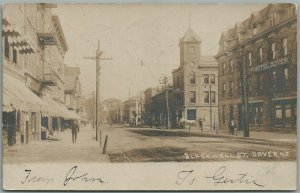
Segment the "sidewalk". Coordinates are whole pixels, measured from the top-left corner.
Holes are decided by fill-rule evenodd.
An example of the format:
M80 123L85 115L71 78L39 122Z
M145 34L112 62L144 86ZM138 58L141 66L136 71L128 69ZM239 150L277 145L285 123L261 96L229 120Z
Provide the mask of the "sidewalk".
M252 140L263 140L277 142L295 143L297 142L297 138L296 134L278 133L274 132L258 131L250 131L250 137L248 138L247 139ZM217 134L215 130L208 130L203 133L205 133L213 135L217 135L227 136L246 139L243 137L243 131L239 131L238 130L237 135L229 135L229 132L226 130L219 130Z
M250 131L250 137L248 138L243 137L243 131L239 131L238 130L237 135L229 135L229 131L227 130L218 130L217 134L215 130L203 129L203 132L201 132L201 129L197 127L191 127L190 132L188 128L183 129L173 128L167 131L182 132L189 132L193 135L204 136L209 136L220 137L231 138L247 140L252 140L267 141L273 143L296 144L297 142L297 136L296 134L284 133L273 132L259 131Z
M26 162L30 163L37 162L87 162L109 162L108 154L102 154L102 149L99 144L93 137L93 131L90 126L86 126L81 128L77 136L77 143L73 144L71 131L68 128L64 131L57 134L60 140L58 141L47 140L43 141L33 141L28 144L20 144L10 147L3 148L3 163L22 163Z

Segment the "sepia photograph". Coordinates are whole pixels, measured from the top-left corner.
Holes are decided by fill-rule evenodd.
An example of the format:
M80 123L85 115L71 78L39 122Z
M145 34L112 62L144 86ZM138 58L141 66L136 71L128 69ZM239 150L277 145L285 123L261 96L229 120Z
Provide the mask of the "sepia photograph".
M297 190L297 4L291 3L141 3L7 3L2 4L2 115L2 165L4 190L147 190L199 190Z

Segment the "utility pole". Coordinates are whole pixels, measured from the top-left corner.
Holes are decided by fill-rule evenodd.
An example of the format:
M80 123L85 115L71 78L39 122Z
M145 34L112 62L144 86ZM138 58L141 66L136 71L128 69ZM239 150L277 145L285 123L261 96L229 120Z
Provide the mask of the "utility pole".
M95 91L93 91L93 96L92 103L93 113L92 122L93 120L92 127L94 130L95 126Z
M100 50L100 42L98 39L98 48L97 48L95 57L84 57L84 59L89 59L96 60L96 141L98 141L98 132L100 132L100 146L101 144L101 131L99 127L99 109L100 95L99 91L100 81L100 73L101 69L100 60L112 60L112 58L101 58L101 56L103 53L104 52Z
M140 120L142 124L143 122L143 118L142 120L143 116L143 102L142 91L140 91L140 99L141 109L141 113Z
M166 104L167 114L167 129L170 129L169 116L170 112L169 114L169 107L168 92L167 84L168 82L168 78L166 75L162 77L161 84L163 84L165 89Z
M244 61L242 53L242 46L238 38L239 49L240 67L240 75L242 82L242 93L243 115L243 133L244 137L249 137L250 135L249 131L248 118L248 92L247 67L247 63L245 62Z
M210 90L209 91L209 97L210 111L210 130L212 130L212 110L211 97L211 83L209 86Z

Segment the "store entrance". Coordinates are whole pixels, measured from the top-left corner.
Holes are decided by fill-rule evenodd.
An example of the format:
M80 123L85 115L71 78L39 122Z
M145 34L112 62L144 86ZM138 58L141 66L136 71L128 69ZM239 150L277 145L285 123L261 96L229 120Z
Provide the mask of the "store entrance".
M243 128L243 117L242 104L238 104L238 130L242 130Z

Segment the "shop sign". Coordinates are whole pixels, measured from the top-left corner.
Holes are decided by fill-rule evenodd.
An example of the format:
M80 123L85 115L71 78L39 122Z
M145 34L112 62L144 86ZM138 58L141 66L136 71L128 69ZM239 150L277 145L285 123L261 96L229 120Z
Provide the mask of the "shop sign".
M270 62L265 63L256 67L255 66L255 71L258 72L267 70L275 68L281 66L285 65L289 63L289 57L282 57L284 58L277 59Z
M38 36L39 43L43 45L55 45L57 44L53 33L39 33Z

